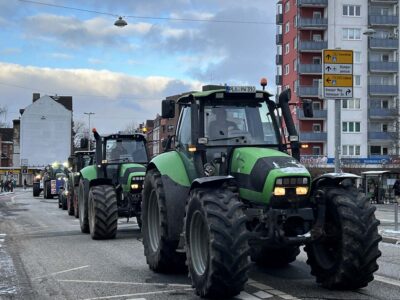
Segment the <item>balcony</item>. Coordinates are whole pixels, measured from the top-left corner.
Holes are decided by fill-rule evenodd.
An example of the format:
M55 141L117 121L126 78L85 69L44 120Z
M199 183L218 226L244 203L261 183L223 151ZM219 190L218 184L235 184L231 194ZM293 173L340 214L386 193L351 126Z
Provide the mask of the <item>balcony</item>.
M369 70L370 72L389 73L397 73L399 68L399 62L394 62L376 61L369 61Z
M394 118L398 116L398 113L396 109L382 108L370 108L369 111L369 117L372 118L384 119L389 118Z
M276 65L282 65L282 61L284 61L282 59L282 55L277 54L276 57Z
M376 38L370 37L369 40L369 47L372 49L389 49L394 50L398 49L398 43L399 43L398 39L392 38Z
M393 84L391 85L383 85L369 84L368 87L368 91L370 95L383 96L394 96L398 95L398 85Z
M299 7L327 7L328 5L328 0L298 0L297 2Z
M325 132L300 132L299 136L300 142L326 142L327 140L327 133Z
M296 111L297 117L299 120L320 119L326 119L327 117L327 110L313 110L313 118L308 118L304 117L304 114L302 109L297 109Z
M299 86L297 90L297 96L302 97L318 97L319 93L318 92L318 86Z
M282 85L282 75L276 75L275 78L275 84L278 85Z
M300 41L298 47L300 52L319 52L323 50L323 49L327 49L328 44L327 41Z
M399 20L398 16L394 15L369 15L369 25L376 26L398 26L399 22Z
M276 44L278 45L282 44L283 38L282 39L282 34L276 34Z
M320 64L300 64L298 70L299 73L302 74L318 75L322 73L322 65Z
M396 139L396 132L370 132L369 130L368 135L368 140L392 140Z
M283 15L281 12L280 14L276 14L276 23L277 25L282 24L283 24Z
M298 27L299 29L314 30L322 30L327 29L328 25L328 20L325 18L299 18L298 23Z

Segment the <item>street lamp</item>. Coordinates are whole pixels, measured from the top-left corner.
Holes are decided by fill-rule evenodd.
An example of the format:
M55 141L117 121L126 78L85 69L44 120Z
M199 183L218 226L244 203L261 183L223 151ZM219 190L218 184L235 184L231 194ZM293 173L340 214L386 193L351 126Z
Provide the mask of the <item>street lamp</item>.
M89 129L88 142L88 151L90 151L90 131L91 133L90 126L90 119L91 115L92 115L96 114L92 112L84 112L85 115L88 115L89 126L88 131Z
M369 28L367 30L363 32L363 35L370 36L371 36L377 31L373 30L375 29Z
M124 27L129 24L121 17L123 16L121 16L115 21L114 25L118 27Z

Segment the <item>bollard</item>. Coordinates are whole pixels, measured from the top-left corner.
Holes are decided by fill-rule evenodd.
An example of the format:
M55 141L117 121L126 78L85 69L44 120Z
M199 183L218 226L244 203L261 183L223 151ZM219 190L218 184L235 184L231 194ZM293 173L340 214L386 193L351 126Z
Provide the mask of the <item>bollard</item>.
M396 200L396 203L394 205L394 212L395 214L394 218L395 222L395 231L398 231L398 204Z

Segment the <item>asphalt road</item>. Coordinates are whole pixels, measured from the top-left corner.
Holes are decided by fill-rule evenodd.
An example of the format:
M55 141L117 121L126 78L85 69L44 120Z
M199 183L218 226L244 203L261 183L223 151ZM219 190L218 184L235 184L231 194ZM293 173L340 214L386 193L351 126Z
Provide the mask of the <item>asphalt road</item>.
M68 216L66 211L58 209L57 200L45 200L41 198L33 198L31 191L20 191L12 195L0 195L0 299L134 299L138 300L169 299L200 299L193 294L187 275L166 275L154 273L148 269L143 253L140 230L133 221L120 220L118 234L116 240L100 241L92 241L89 235L80 233L78 219ZM282 269L263 269L253 265L250 272L250 279L244 292L236 298L246 300L269 299L400 299L400 245L381 243L380 247L383 254L379 261L380 267L375 280L366 288L351 292L328 291L318 286L309 272L304 252L300 254L297 261L290 266Z

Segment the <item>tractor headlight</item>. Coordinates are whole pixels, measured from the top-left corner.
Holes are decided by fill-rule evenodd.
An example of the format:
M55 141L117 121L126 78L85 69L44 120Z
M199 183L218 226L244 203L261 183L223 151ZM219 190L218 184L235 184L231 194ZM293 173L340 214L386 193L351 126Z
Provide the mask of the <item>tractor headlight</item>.
M273 192L275 196L284 196L286 193L286 191L284 187L275 187L274 190L274 192Z
M132 190L136 190L140 188L140 185L137 183L133 183L132 185L131 183L131 188Z
M308 187L304 186L299 186L297 187L296 188L296 195L307 195L308 191Z

